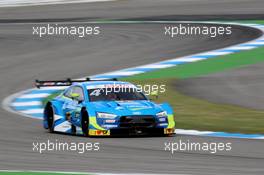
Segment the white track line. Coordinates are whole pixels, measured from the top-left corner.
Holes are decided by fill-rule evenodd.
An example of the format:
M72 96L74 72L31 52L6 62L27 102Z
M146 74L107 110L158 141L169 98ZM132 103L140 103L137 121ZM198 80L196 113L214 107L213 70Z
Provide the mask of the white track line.
M149 64L151 65L140 66L135 68L139 68L154 69L159 69L173 67L176 65L174 64L155 64L157 65L153 64Z
M14 107L29 106L35 106L43 104L39 101L31 101L29 102L14 102L10 105Z
M41 87L41 89L36 89L40 91L43 90L63 90L69 86L58 86L56 87Z
M99 2L116 1L114 0L5 0L0 2L0 7L10 7L27 6L32 6L45 5L60 4L64 4L81 3L86 3Z
M51 94L47 93L41 93L39 94L26 94L19 97L21 99L36 98L44 98L49 96Z
M209 131L204 131L190 130L176 129L175 128L175 133L179 134L190 135L195 135L210 134L215 132Z
M170 60L167 61L170 62L177 61L182 62L194 62L206 59L207 58L191 58L185 57L187 58L177 58Z
M44 109L42 108L38 108L40 109L35 109L23 110L19 111L19 112L27 114L42 114Z
M144 71L117 71L115 72L111 72L106 74L102 74L100 75L104 75L115 76L113 75L120 76L128 76L137 74L144 73Z
M219 52L216 51L212 51L214 52L207 52L199 54L197 54L197 56L208 55L216 56L225 55L233 53L234 52L225 51L227 52L223 52L217 51Z
M255 46L236 46L232 47L229 47L228 50L248 50L256 48ZM247 44L249 43L244 43Z
M257 41L253 42L246 43L248 44L259 45L261 45L259 46L264 45L264 41Z

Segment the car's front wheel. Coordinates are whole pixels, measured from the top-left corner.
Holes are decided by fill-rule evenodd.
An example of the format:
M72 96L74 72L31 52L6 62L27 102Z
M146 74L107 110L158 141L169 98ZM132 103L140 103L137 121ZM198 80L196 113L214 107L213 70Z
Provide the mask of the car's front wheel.
M82 130L84 136L89 136L89 116L87 111L85 111L87 110L83 108L81 112L81 116L82 118L81 122Z
M48 128L51 133L54 132L54 113L53 108L51 103L48 103L45 108L44 115L45 115L45 119L47 123Z

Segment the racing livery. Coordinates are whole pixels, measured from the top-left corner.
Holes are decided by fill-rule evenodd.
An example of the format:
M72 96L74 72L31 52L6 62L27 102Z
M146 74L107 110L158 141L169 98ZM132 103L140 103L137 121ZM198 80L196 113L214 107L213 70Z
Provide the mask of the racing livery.
M116 79L110 80L90 80L89 78L85 80L70 80L70 79L63 81L36 81L36 86L39 88L45 86L68 86L65 90L46 104L44 110L44 115L43 126L51 132L62 132L76 135L93 136L131 135L142 135L148 134L152 135L156 134L163 135L170 135L174 133L175 122L172 109L168 103L157 104L146 97L146 95L138 90L137 86L127 82L117 81Z

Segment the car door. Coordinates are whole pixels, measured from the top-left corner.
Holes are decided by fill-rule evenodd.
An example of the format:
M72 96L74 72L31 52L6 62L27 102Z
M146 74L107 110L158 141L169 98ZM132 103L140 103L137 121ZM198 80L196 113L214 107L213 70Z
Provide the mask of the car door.
M84 99L84 95L83 90L81 86L73 86L69 88L64 95L65 96L69 99L66 101L65 102L63 108L65 115L68 120L75 125L80 125L80 111L81 113L82 106ZM79 94L79 96L75 98L72 97L72 94Z

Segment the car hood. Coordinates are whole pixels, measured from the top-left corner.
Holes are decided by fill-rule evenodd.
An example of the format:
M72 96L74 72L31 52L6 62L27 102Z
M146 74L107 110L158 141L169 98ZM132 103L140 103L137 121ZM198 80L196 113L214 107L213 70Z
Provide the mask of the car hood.
M135 101L118 101L98 102L92 102L91 104L93 108L96 112L101 112L112 113L116 114L120 116L125 115L154 115L162 110L161 106L158 105L150 101L144 100L139 100Z

